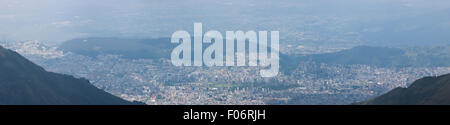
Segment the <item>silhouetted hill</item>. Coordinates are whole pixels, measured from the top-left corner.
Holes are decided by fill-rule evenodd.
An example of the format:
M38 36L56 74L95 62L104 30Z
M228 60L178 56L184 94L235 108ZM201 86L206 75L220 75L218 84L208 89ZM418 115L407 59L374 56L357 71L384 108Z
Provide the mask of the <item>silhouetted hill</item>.
M114 38L78 38L80 39L75 39L64 42L60 46L61 49L83 55L93 57L95 57L100 54L110 54L121 55L125 58L137 59L144 58L149 59L170 58L170 54L172 50L178 44L171 44L169 38L145 39L136 39Z
M427 77L420 79L416 81L411 85L407 88L397 88L385 94L375 98L368 101L359 103L359 104L374 105L450 105L450 74L437 77Z
M88 80L84 79L77 79L72 76L59 74L45 71L44 69L36 65L15 52L4 48L0 46L0 105L128 105L133 103L124 100L101 90L90 84Z

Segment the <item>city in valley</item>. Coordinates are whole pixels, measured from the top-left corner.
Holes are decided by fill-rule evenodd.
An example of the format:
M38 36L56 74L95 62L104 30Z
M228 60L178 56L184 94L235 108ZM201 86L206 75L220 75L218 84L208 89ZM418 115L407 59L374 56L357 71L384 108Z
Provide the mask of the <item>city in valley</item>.
M425 76L435 76L450 73L450 67L382 67L354 64L331 64L312 62L301 62L291 68L292 70L289 74L281 72L275 77L264 78L259 75L260 67L177 67L172 65L169 59L164 58L154 59L134 59L124 58L119 55L103 54L93 57L85 56L61 50L55 46L49 46L37 41L10 42L1 42L2 46L16 51L37 64L43 66L47 71L73 75L77 77L84 77L97 87L127 100L143 102L150 105L167 104L185 104L189 105L200 104L250 104L254 105L277 104L349 104L369 99L382 94L396 87L406 87L414 81Z

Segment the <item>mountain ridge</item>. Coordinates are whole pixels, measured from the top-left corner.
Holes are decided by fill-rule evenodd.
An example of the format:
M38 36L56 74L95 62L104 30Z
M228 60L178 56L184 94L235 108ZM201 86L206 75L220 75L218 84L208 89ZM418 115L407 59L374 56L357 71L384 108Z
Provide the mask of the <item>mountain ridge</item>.
M367 101L357 103L355 104L372 105L449 105L450 103L450 88L450 74L434 77L425 77L416 81L407 88L396 88L387 93Z
M110 94L93 86L87 79L81 78L76 78L72 76L49 72L25 58L16 52L4 48L0 46L0 105L132 105L132 103Z

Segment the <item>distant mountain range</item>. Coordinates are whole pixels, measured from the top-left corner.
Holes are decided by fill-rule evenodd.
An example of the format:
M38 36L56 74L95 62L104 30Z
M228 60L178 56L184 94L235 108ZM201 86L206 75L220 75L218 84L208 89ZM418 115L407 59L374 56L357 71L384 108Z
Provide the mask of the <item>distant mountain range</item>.
M407 88L396 88L385 94L370 100L362 102L356 104L375 105L450 105L450 74L441 76L437 77L427 77L420 79L416 81Z
M310 62L330 64L337 65L365 65L381 67L446 67L450 66L450 46L449 45L445 46L433 46L415 47L395 48L385 47L363 46L358 46L350 49L344 50L338 52L318 54L306 55L280 55L280 62L281 68L280 70L288 74L301 62Z
M301 62L311 62L333 64L339 64L348 65L357 64L384 67L427 67L450 66L450 45L444 46L409 47L399 48L384 47L368 46L359 46L349 49L331 53L316 54L308 55L287 55L280 52L280 71L288 74ZM142 58L149 59L170 58L170 54L172 50L177 44L171 44L169 38L147 39L132 39L110 38L81 38L68 41L60 45L61 49L68 52L72 52L86 56L95 57L100 54L112 54L121 55L125 58L139 59Z
M170 38L143 39L134 39L112 38L80 38L71 40L65 42L60 45L59 48L66 52L72 52L78 54L95 58L99 55L104 54L108 54L121 55L121 57L129 59L158 59L163 58L170 59L170 54L177 44L170 43ZM295 56L290 56L280 53L281 69L283 71L289 71L296 68L291 68L297 66L298 62ZM205 44L203 47L206 48Z
M84 79L75 78L72 76L48 72L15 52L4 48L0 46L0 105L130 105L134 104L103 91L90 84L88 80Z
M309 61L321 63L336 64L358 64L375 66L384 67L429 67L446 66L450 66L450 62L447 60L450 60L450 46L439 46L417 47L397 48L381 47L363 46L359 46L351 49L341 51L333 53L329 53L309 55L297 57L296 62L303 61Z

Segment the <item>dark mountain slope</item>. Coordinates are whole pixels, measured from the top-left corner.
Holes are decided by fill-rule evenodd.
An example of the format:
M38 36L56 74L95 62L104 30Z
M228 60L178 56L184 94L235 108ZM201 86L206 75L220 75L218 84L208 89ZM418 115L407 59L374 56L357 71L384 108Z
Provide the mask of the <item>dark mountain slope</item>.
M112 95L97 88L90 84L88 80L84 79L78 79L71 76L48 72L23 57L14 51L8 50L0 46L0 105L127 105L132 103Z
M368 101L359 104L378 105L450 105L450 74L441 76L437 77L427 77L420 79L416 81L411 85L407 88L397 88L385 94Z

